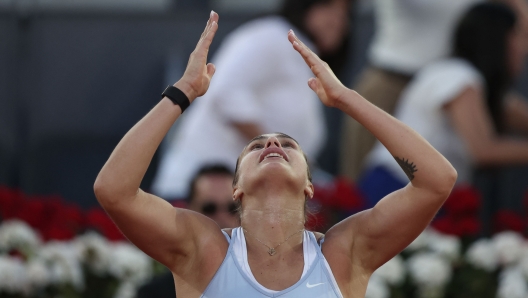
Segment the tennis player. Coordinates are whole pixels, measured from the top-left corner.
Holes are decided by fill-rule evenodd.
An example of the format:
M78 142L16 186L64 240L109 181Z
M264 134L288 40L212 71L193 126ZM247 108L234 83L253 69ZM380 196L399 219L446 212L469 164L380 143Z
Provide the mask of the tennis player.
M328 230L325 235L304 230L305 202L313 196L313 187L307 162L299 144L289 136L279 133L271 133L256 137L241 151L233 184L233 200L240 205L240 227L221 230L213 220L193 211L175 208L163 200L138 188L156 150L169 129L190 103L206 92L216 67L206 61L209 47L218 28L218 15L212 12L204 32L190 58L184 76L164 92L162 100L124 136L97 177L94 188L98 200L129 240L146 253L172 270L178 297L364 297L369 278L376 269L397 254L415 239L426 227L448 196L457 178L457 173L447 160L413 130L373 105L354 91L343 86L325 63L299 40L291 30L287 38L316 76L308 81L308 85L326 106L338 108L355 119L375 135L400 164L410 181L407 186L388 195L373 208L349 217Z

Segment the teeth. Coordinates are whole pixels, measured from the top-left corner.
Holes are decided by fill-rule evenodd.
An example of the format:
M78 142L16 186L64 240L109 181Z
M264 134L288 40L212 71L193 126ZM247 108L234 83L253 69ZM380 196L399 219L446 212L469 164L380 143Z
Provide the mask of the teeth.
M267 155L266 154L265 158L272 157L278 157L283 158L280 154L276 153L271 153Z

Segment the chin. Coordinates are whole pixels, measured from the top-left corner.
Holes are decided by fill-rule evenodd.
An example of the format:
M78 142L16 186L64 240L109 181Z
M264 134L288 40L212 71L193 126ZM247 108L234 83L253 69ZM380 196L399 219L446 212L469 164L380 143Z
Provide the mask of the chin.
M296 188L300 186L303 187L305 177L295 175L291 169L286 168L285 165L277 163L268 163L257 171L256 171L249 177L252 183L258 187L265 186L269 185L274 187L287 186L291 186Z

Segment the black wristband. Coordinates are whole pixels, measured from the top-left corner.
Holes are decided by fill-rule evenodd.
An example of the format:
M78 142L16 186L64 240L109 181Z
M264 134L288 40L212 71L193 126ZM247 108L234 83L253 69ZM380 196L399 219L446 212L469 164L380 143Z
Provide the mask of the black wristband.
M182 113L189 107L190 103L190 102L186 95L179 89L173 86L169 85L164 91L162 94L162 98L165 97L169 98L175 105L179 105L181 109Z

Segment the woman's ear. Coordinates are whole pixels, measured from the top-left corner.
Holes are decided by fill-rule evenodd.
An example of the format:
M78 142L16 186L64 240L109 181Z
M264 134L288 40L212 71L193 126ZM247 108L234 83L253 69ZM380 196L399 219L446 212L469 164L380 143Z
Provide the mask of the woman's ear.
M312 183L310 181L306 186L304 190L305 197L312 199L314 195L314 187Z
M241 199L243 193L241 189L237 187L236 186L233 190L233 200L235 201Z

